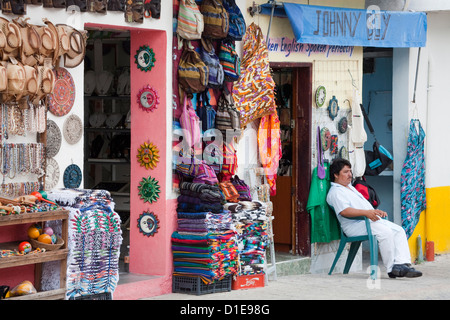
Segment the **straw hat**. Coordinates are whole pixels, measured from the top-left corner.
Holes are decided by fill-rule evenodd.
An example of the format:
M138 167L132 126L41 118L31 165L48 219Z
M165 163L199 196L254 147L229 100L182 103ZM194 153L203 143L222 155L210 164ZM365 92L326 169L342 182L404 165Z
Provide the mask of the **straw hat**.
M26 78L25 85L24 95L28 95L30 99L32 99L37 95L38 91L38 83L39 77L37 69L34 67L26 65L24 65L25 73Z
M70 49L70 41L69 37L70 35L67 30L67 25L61 24L57 24L56 27L58 33L59 41L59 49L57 54L58 58L65 55Z
M17 19L13 19L13 21L19 28L21 33L22 41L22 45L20 49L20 58L22 63L30 66L34 66L38 61L34 55L38 53L41 46L41 39L37 31L35 26L28 23L29 18L23 19L20 22L18 17Z
M3 31L0 28L0 56L1 58L1 54L3 50L6 45L6 37Z
M0 16L0 28L5 36L6 40L5 45L3 49L2 60L7 60L9 56L14 56L14 57L18 56L19 52L19 48L20 48L22 44L22 40L21 33L19 27L15 24Z
M24 66L21 64L6 63L6 67L7 85L6 92L2 96L4 102L11 101L17 101L23 96L25 87L26 78Z
M72 27L67 25L63 25L66 31L69 36L69 48L68 52L64 56L64 66L70 68L76 67L83 61L85 54L86 45L87 37L87 31L83 30L81 31L77 30Z
M57 51L58 45L58 36L54 29L52 29L47 25L43 26L37 26L37 31L41 38L41 42L42 44L39 51L41 58L40 64L42 64L43 60L43 58L48 57L49 57L53 58L54 56L55 51Z
M38 88L37 93L33 101L34 104L36 104L46 96L52 92L54 88L55 82L55 76L51 68L50 68L43 66L37 66L38 76Z
M0 65L0 92L3 93L7 88L7 76L6 67L2 65Z
M46 18L42 18L43 22L45 23L55 36L56 40L54 50L50 56L47 57L52 57L53 61L53 65L55 66L58 58L59 58L60 54L60 49L61 39L60 35L56 26ZM67 37L63 37L65 42L64 44L66 48L67 46Z

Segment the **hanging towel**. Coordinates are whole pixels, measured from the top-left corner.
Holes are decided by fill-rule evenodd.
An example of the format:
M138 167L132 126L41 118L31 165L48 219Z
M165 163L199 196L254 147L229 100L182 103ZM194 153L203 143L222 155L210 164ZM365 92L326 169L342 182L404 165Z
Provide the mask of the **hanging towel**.
M326 197L330 187L329 168L329 164L324 162L325 176L322 180L317 175L317 168L314 168L312 175L311 186L306 209L311 214L311 243L319 242L323 242L327 243L336 240L340 240L340 231L338 222L336 216L326 201Z
M426 207L425 176L425 166L424 147L425 133L420 123L420 121L416 119L412 119L410 122L410 127L407 148L407 155L401 171L401 210L402 226L405 230L408 239L412 234L419 220L420 214ZM416 129L416 123L418 126Z

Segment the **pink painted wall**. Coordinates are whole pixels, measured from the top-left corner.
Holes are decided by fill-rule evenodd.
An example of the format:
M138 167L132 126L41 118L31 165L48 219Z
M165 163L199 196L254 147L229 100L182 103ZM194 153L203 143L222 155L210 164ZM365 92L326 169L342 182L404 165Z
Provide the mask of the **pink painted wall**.
M130 272L134 273L154 275L167 275L172 266L168 256L170 252L171 217L166 200L166 164L167 160L166 153L166 112L169 107L166 98L166 89L167 71L166 64L167 36L165 31L133 29L130 31L131 43L130 48L131 69L130 73L131 79L131 160L130 222ZM160 161L154 169L146 169L140 165L136 159L138 148L145 142L152 142L159 150ZM140 199L138 187L143 178L148 178L150 176L156 179L160 187L159 199L151 204ZM147 85L153 87L159 95L159 104L155 110L148 112L139 107L137 100L137 96L140 90ZM137 223L139 216L145 211L153 212L159 220L159 229L155 235L148 237L143 235L139 230ZM145 72L136 67L134 55L142 45L148 45L155 54L155 66L149 71Z

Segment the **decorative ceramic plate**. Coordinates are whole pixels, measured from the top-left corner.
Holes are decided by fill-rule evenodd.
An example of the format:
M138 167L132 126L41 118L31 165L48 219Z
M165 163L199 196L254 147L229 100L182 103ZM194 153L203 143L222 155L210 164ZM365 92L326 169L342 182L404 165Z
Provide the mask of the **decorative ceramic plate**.
M46 167L45 186L45 190L50 190L54 188L57 184L59 180L60 174L59 166L56 160L52 158L47 158L46 161Z
M153 51L148 45L144 45L139 48L136 53L135 58L135 62L140 70L145 71L145 72L150 71L155 64L156 58L155 60L155 55Z
M146 237L152 236L156 233L159 228L159 220L156 215L152 212L146 211L141 214L138 219L138 225L139 231L145 235Z
M139 193L140 198L145 202L149 202L151 203L155 202L159 198L160 188L158 181L150 176L147 178L143 178L138 187Z
M316 89L315 98L315 102L317 107L321 107L324 105L326 97L326 90L324 86L320 86Z
M322 146L323 151L325 151L329 149L331 145L331 134L328 128L324 127L320 130Z
M348 121L346 117L345 116L341 118L338 123L338 129L339 133L345 133L347 131L348 127Z
M139 91L138 96L138 103L141 108L146 111L152 111L156 108L159 103L159 97L156 91L150 86L148 85Z
M69 113L73 106L75 98L75 86L74 81L71 75L67 69L60 67L53 70L55 74L55 82L54 89L52 93L48 95L48 108L51 113L57 116L63 116Z
M150 142L150 143L145 142L139 147L137 157L141 167L145 167L147 169L154 169L159 161L159 151L157 147Z
M339 157L345 159L349 159L348 151L346 147L344 146L342 146L339 151Z
M81 120L77 115L73 114L72 113L65 121L63 127L63 134L66 141L70 144L75 144L81 139L83 130L83 125Z
M335 96L333 96L331 100L330 98L328 109L329 115L332 120L334 120L336 117L338 113L339 109L338 102Z
M47 144L46 150L47 148L47 152L46 156L49 158L53 158L59 151L61 146L61 141L62 137L61 132L59 128L56 123L52 120L47 120Z
M77 165L73 164L71 164L65 169L63 179L65 189L66 188L77 188L80 186L82 178L82 174L80 169Z

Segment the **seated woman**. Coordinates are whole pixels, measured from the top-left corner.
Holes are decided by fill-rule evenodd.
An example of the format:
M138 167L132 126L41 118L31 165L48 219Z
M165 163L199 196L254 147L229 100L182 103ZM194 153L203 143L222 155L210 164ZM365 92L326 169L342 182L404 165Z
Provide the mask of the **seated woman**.
M351 163L346 159L336 158L330 166L330 172L331 186L327 196L327 203L334 209L343 231L349 237L367 234L365 223L364 219L356 219L362 217L367 217L370 221L372 233L378 240L381 257L390 278L403 277L419 277L423 274L411 267L411 257L405 232L402 227L383 218L387 216L386 212L373 208L371 204L352 186L352 177Z

